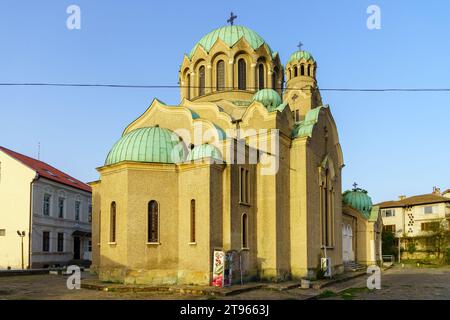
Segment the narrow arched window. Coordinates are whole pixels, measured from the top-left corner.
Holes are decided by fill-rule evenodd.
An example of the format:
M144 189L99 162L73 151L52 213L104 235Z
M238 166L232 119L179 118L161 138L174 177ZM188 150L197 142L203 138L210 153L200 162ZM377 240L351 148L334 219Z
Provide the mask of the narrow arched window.
M305 75L305 68L303 64L302 64L300 68L300 75L303 76Z
M116 242L116 203L114 202L111 203L110 212L110 242Z
M278 69L276 68L274 68L272 75L272 88L275 90L279 89L277 87L277 79Z
M260 90L264 89L264 66L261 62L258 67L258 84L259 90Z
M238 62L238 89L241 90L246 90L246 63L244 59L240 59Z
M294 77L297 77L298 75L298 71L297 66L294 66Z
M205 93L205 67L203 66L202 65L199 69L199 95L204 95Z
M158 203L154 200L153 200L148 203L148 239L147 239L149 243L157 243L159 240L159 208Z
M307 67L308 72L308 76L312 76L312 72L311 65L308 65L308 69Z
M196 241L196 230L195 225L196 211L196 207L195 200L193 199L191 200L190 213L190 241L191 243L195 243Z
M245 212L242 216L242 248L248 248L248 217L246 213Z
M223 60L219 60L221 61L218 61L216 69L216 87L217 91L220 91L225 89L225 64Z
M186 79L187 85L187 99L190 99L191 97L191 81L190 74L188 74Z

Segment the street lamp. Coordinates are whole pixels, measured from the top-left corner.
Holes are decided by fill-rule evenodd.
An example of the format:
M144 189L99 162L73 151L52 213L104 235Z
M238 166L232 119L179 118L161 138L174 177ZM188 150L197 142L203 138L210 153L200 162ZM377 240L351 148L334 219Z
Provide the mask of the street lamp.
M21 231L17 231L17 233L21 238L21 255L22 269L24 269L24 253L23 240L26 234L25 231L19 232Z

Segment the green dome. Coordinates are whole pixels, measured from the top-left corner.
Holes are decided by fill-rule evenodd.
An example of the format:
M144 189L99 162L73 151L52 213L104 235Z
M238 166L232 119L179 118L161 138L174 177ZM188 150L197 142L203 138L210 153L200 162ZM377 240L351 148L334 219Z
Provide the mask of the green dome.
M274 110L276 108L280 105L282 104L282 100L280 96L275 90L271 89L263 89L258 91L257 91L253 97L252 101L257 101L261 103L270 111Z
M208 144L203 144L201 145L195 146L190 152L187 157L187 161L194 161L200 159L207 158L211 158L217 160L223 161L223 159L221 153L215 146Z
M295 51L290 57L287 63L289 63L293 61L304 59L307 61L310 60L313 62L315 61L313 57L309 52L305 51Z
M373 205L371 199L368 195L366 190L364 190L357 188L351 191L349 190L345 191L343 195L343 203L357 210L364 215L367 220L370 216Z
M124 135L113 147L109 153L104 165L109 165L124 161L148 162L161 163L177 163L185 160L185 148L184 143L180 141L178 135L168 129L157 127L147 127L136 129Z
M220 39L226 43L230 47L231 47L242 38L244 38L254 50L258 49L261 45L266 44L271 55L272 53L270 48L267 44L262 37L252 30L246 27L242 26L236 26L233 25L229 26L225 26L214 30L202 37L199 42L195 44L189 55L190 59L194 53L198 46L202 46L204 50L208 53L211 49L217 40Z

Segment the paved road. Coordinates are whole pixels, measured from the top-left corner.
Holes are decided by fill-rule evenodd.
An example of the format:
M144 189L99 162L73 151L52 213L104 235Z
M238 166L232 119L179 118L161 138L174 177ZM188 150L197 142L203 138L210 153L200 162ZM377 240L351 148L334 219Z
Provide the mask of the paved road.
M222 297L193 296L165 293L123 293L107 292L83 289L77 290L68 290L66 286L66 277L54 275L34 275L31 276L0 277L0 299L61 299L68 300L91 299L146 299L150 300L159 299L230 299L234 300L261 299L267 300L278 299L305 299L318 292L295 289L284 291L277 291L264 289L247 292L234 296ZM323 289L323 299L365 299L369 300L378 299L404 299L408 300L415 299L445 299L450 300L450 267L437 269L412 267L406 269L394 268L382 273L382 289L370 291L366 288L366 277L364 276ZM83 277L88 278L92 276L84 272Z

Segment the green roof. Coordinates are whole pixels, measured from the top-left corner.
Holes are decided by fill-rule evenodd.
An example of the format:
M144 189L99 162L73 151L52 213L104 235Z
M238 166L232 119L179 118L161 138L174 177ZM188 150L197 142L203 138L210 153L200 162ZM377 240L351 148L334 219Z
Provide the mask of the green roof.
M362 213L365 218L369 219L371 216L373 206L371 198L368 196L367 191L359 188L357 188L352 190L348 190L343 193L343 203L353 208Z
M269 111L273 111L274 110L283 103L281 98L279 94L274 90L272 89L264 89L257 91L254 95L252 101L257 101L263 104Z
M185 157L185 153L184 144L175 133L168 129L157 127L147 127L136 129L124 135L113 147L109 153L104 165L109 165L125 161L164 163L177 163L183 161Z
M328 108L328 106L321 106L310 110L307 113L304 120L300 122L295 126L293 130L292 135L293 138L302 137L312 137L312 133L315 125L318 121L319 115L322 108Z
M242 26L232 26L227 26L221 27L212 31L201 38L199 42L197 42L189 54L189 58L191 58L198 46L201 46L208 54L211 49L217 40L220 39L224 42L230 47L231 47L236 43L242 38L244 38L252 48L254 51L260 47L265 44L272 55L272 51L262 37L252 30L246 27Z
M204 144L196 146L190 151L190 152L187 157L187 161L192 161L205 158L211 158L217 160L223 161L222 155L220 151L214 146L210 144Z
M290 57L287 63L291 63L290 62L303 59L307 61L311 60L313 62L315 61L313 57L309 52L305 51L295 51Z

